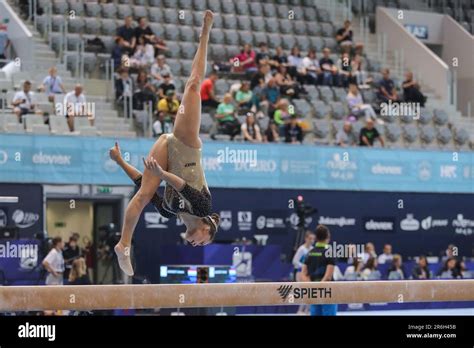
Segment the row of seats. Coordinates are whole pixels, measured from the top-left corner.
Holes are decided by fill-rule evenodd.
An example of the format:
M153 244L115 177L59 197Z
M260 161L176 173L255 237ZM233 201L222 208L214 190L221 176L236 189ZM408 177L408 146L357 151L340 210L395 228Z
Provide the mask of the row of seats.
M314 2L308 1L306 7L299 4L289 6L285 4L278 5L271 3L264 3L256 1L236 0L178 0L162 1L152 0L148 1L149 8L146 7L146 2L134 5L127 2L122 4L108 3L101 4L92 2L83 3L82 1L53 0L53 13L62 15L73 13L77 16L81 16L86 15L90 17L95 17L102 16L106 18L123 18L128 15L147 16L147 9L149 12L150 20L158 22L164 21L170 23L177 23L178 11L202 11L209 9L218 14L223 14L286 19L292 18L309 21L319 20L320 21L329 21L329 14L327 10L323 9L318 9L314 6ZM41 5L48 6L48 1L40 1Z
M136 133L129 130L129 126L125 124L115 124L112 130L101 131L95 126L91 126L87 117L74 117L74 123L75 131L70 133L66 118L62 116L49 115L49 125L44 124L42 116L36 115L23 115L23 123L18 123L17 116L13 114L0 114L0 132L11 133L24 133L50 135L75 135L90 136L107 135L121 137L135 137ZM96 122L101 122L97 118Z
M415 145L424 146L443 147L449 147L454 144L458 147L464 147L467 149L469 145L469 133L464 129L452 129L447 126L437 127L430 125L421 125L407 124L401 126L395 123L376 127L379 132L389 144L394 144L404 146L411 148ZM334 139L337 133L342 126L344 121L324 120L313 120L313 132L318 139ZM358 136L361 129L364 123L360 121L353 123L353 134Z
M326 37L333 37L336 29L331 23L320 22L316 20L309 22L298 20L278 19L227 15L215 17L217 25L213 25L213 30L225 29L238 30L249 30L259 32L305 35L314 35ZM52 27L54 31L59 31L61 27L65 25L66 19L68 23L68 30L71 32L84 32L94 34L114 35L117 28L123 24L123 20L119 19L111 19L96 17L77 17L71 18L67 16L59 15L52 16ZM168 21L153 17L150 23L151 28L155 30L157 35L161 34L165 31L161 28L176 28L176 25L182 25L190 27L195 26L200 29L200 22L202 18L202 13L189 13L188 15L175 21ZM44 27L47 16L39 16L37 20L40 28Z

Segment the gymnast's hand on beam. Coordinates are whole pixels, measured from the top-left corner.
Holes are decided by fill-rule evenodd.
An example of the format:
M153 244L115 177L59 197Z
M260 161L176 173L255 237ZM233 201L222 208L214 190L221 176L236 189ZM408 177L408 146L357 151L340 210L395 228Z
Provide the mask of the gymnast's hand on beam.
M143 158L144 166L156 176L161 177L159 178L163 179L165 172L155 159L152 157L148 157L147 159Z

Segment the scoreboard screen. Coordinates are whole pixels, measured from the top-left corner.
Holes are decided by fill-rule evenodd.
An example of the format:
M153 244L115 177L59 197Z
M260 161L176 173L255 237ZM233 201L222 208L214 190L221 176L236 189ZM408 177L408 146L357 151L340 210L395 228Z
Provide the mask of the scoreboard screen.
M160 267L160 283L171 284L184 284L207 283L236 283L236 271L233 266L223 265L164 265Z

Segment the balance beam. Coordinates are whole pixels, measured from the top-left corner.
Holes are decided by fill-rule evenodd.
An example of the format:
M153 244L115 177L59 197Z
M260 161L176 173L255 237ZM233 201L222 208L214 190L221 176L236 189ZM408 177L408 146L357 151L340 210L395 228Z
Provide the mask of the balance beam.
M8 286L0 287L0 311L65 310L83 310L149 308L219 307L308 304L377 303L431 302L448 301L474 301L474 280L411 280L407 281L351 281L337 282L249 283L215 284L178 284L142 285L95 285L73 286Z

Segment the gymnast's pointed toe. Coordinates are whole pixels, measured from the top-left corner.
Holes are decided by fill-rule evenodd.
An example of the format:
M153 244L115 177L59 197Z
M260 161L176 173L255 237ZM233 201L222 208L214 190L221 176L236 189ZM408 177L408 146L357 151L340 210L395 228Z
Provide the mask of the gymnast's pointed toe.
M131 263L130 252L130 247L124 247L122 244L118 243L114 248L115 253L116 253L119 265L119 266L124 273L129 276L133 276L134 274L133 267Z

